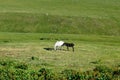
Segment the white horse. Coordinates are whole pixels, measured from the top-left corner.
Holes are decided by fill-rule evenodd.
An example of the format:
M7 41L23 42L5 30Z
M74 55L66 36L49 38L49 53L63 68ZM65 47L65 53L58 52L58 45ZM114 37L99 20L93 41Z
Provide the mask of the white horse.
M56 50L61 49L64 43L64 41L57 41L54 46L54 50Z

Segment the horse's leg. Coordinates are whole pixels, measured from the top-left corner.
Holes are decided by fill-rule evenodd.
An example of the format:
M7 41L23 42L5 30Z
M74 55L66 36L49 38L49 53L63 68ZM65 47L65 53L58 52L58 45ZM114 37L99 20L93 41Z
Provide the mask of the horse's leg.
M59 46L59 50L61 50L61 46Z
M58 50L62 49L60 48L62 47L58 46Z
M56 50L58 50L58 46L56 46Z
M62 46L61 45L60 50L62 50Z
M61 46L57 47L60 49L58 50L61 50Z
M67 45L67 49L69 52L69 47Z
M72 47L73 51L74 53L74 47Z
M60 51L62 47L60 45L59 47Z
M56 46L54 46L54 50L56 50Z

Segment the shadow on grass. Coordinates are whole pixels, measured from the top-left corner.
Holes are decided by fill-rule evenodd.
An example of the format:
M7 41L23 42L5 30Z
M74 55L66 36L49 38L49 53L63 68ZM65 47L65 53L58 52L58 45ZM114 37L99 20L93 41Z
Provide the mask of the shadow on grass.
M43 48L46 50L50 51L54 50L54 48Z
M54 48L44 48L45 50L50 51L54 50ZM62 51L67 51L69 50L61 49L59 50Z

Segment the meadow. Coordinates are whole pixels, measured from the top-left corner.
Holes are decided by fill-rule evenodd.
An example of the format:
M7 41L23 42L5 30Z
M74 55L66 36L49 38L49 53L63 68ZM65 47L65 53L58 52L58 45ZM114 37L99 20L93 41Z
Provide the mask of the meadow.
M118 76L119 75L120 55L119 56L120 50L120 37L118 36L91 35L70 34L59 34L49 33L51 34L45 33L17 33L5 32L1 32L0 35L0 62L1 68L0 66L1 73L1 77L2 75L6 73L6 74L9 80L10 79L14 78L16 79L29 78L32 80L34 80L29 77L28 77L28 73L31 74L31 71L35 73L33 74L40 75L36 72L41 69L44 71L44 70L48 69L50 70L50 74L46 74L54 76L55 80L57 76L58 80L62 79L58 77L61 72L65 70L65 74L69 77L73 76L78 75L77 72L71 71L72 70L78 71L79 72L83 72L93 70L96 66L103 66L107 66L109 68L104 67L100 67L100 71L101 71L101 69L106 72L106 68L108 71L112 71L108 69L113 68L113 69L112 70L117 69L113 67L116 67L118 66ZM63 50L57 50L59 51L52 50L48 50L45 48L53 48L55 43L58 40L62 40L68 42L73 42L75 45L75 51L73 52L71 48L68 52L66 48L67 47L63 47ZM52 75L51 71L52 72L58 76ZM103 76L109 73L102 73ZM98 74L98 78L100 78L100 73ZM7 78L3 77L0 78L3 79L7 79ZM78 78L81 79L87 79L88 77L86 78ZM19 72L16 72L16 64L17 66L17 71ZM118 77L120 76L116 77L116 80L120 78ZM21 73L21 68L24 71L22 72ZM19 76L20 77L15 77L15 75ZM50 77L51 80L53 80L54 79ZM102 76L103 80L105 78ZM27 75L27 76L23 76L23 75ZM7 69L7 74L6 72L5 69L6 71ZM93 75L92 74L90 71L91 75ZM94 74L95 73L97 72L92 73ZM83 73L82 74L79 75L83 75ZM85 76L87 74L86 72ZM12 77L10 76L11 74L12 76ZM31 77L34 78L34 77L35 76ZM106 76L105 79L107 79ZM98 67L98 68L99 71L99 67ZM25 67L25 72L24 70ZM39 79L42 80L44 79ZM15 69L14 67L15 65Z
M27 32L46 33L65 33L84 34L90 34L109 35L120 35L120 15L119 17L120 11L120 1L116 0L100 0L102 1L96 0L90 0L92 1L86 0L66 0L62 1L58 0L30 0L32 1L26 0L25 1L23 0L19 1L19 0L6 1L0 0L0 31L5 32Z
M120 37L108 36L89 35L63 34L56 34L38 33L4 33L4 32L0 34L0 54L1 60L7 59L14 60L22 61L33 65L38 65L40 67L45 67L53 69L56 71L58 71L62 69L69 68L81 70L87 70L91 69L97 64L102 64L112 66L118 65L120 60L120 54L119 56L120 50ZM53 48L55 43L58 40L62 40L68 42L73 42L75 45L75 53L74 51L73 53L71 48L70 51L67 51L66 47L63 47L64 50L60 50L56 51L52 50L47 50L44 48ZM32 57L36 58L34 59L36 60L31 60ZM94 64L92 63L97 62L99 63Z
M120 14L120 1L118 0L61 0L0 0L0 77L1 80L11 79L16 80L16 79L31 80L46 80L79 80L77 79L84 80L109 80L113 79L115 80L120 79L119 74L120 76ZM66 42L73 42L75 45L75 50L73 53L71 48L68 52L64 45L63 50L54 51L56 50L47 50L47 48L53 49L55 42L59 40L62 40Z

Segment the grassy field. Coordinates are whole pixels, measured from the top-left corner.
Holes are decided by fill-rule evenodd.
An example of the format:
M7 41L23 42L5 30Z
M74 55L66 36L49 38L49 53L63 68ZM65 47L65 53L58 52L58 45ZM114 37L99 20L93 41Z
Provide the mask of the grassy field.
M36 69L39 69L37 68L43 67L51 69L55 71L60 71L66 69L73 69L77 70L84 71L92 69L97 65L104 65L115 66L120 64L120 54L119 56L120 50L120 37L118 36L105 36L87 35L63 34L57 34L37 33L0 33L0 59L3 60L13 60L27 63L33 66L35 70ZM56 51L52 50L47 50L44 48L53 48L54 44L56 41L57 40L62 40L75 43L75 52L72 52L71 48L70 51L66 51L66 47L62 48L65 49L60 51L61 50ZM34 57L34 60L31 59ZM41 40L42 39L44 40Z
M12 1L6 0L8 1L0 0L0 31L8 32L29 32L48 33L62 33L89 34L111 35L120 35L120 15L119 17L120 11L120 1L116 0L100 0L102 1L96 0L90 0L92 1L86 0L63 0L65 1L57 0L30 0L32 1L26 0L10 0Z
M89 70L92 70L94 76L94 68L99 65L105 65L111 67L120 66L120 0L0 0L0 75L2 75L2 79L12 79L7 77L3 74L7 74L11 76L9 77L15 78L14 73L18 75L17 70L21 72L20 75L21 76L20 80L25 74L21 75L23 73L20 71L31 73L31 69L37 71L41 68L49 69L56 73L69 69L76 70L82 72ZM63 47L63 50L53 51L55 50L46 50L47 47L52 49L56 41L61 40L68 42L73 42L75 45L75 52L69 51L66 50L66 47ZM22 65L22 62L24 68L24 63L28 65L28 70L22 70L18 68L22 66L18 66L16 67L17 63ZM111 72L109 76L114 78L115 77ZM98 79L100 75L105 75L102 73L98 73ZM118 67L118 76L119 78L120 70ZM14 66L14 61L16 63ZM22 80L27 80L26 78ZM66 78L62 80L67 80ZM29 74L28 78L31 75ZM107 68L102 71L106 70ZM113 71L114 74L114 68ZM95 78L92 79L95 80ZM109 79L104 79L107 80Z
M116 17L120 18L119 14L120 12L119 8L120 6L120 1L116 0L100 0L102 1L96 0L90 0L92 1L86 0L63 0L65 1L57 0L30 0L32 1L27 0L23 1L25 0L18 1L20 0L14 0L8 1L10 0L4 1L5 0L0 0L0 12L10 12L27 13L41 13L46 14L46 13L54 15L72 16L76 16L91 17L96 17L94 18L100 17L98 18L107 17Z

